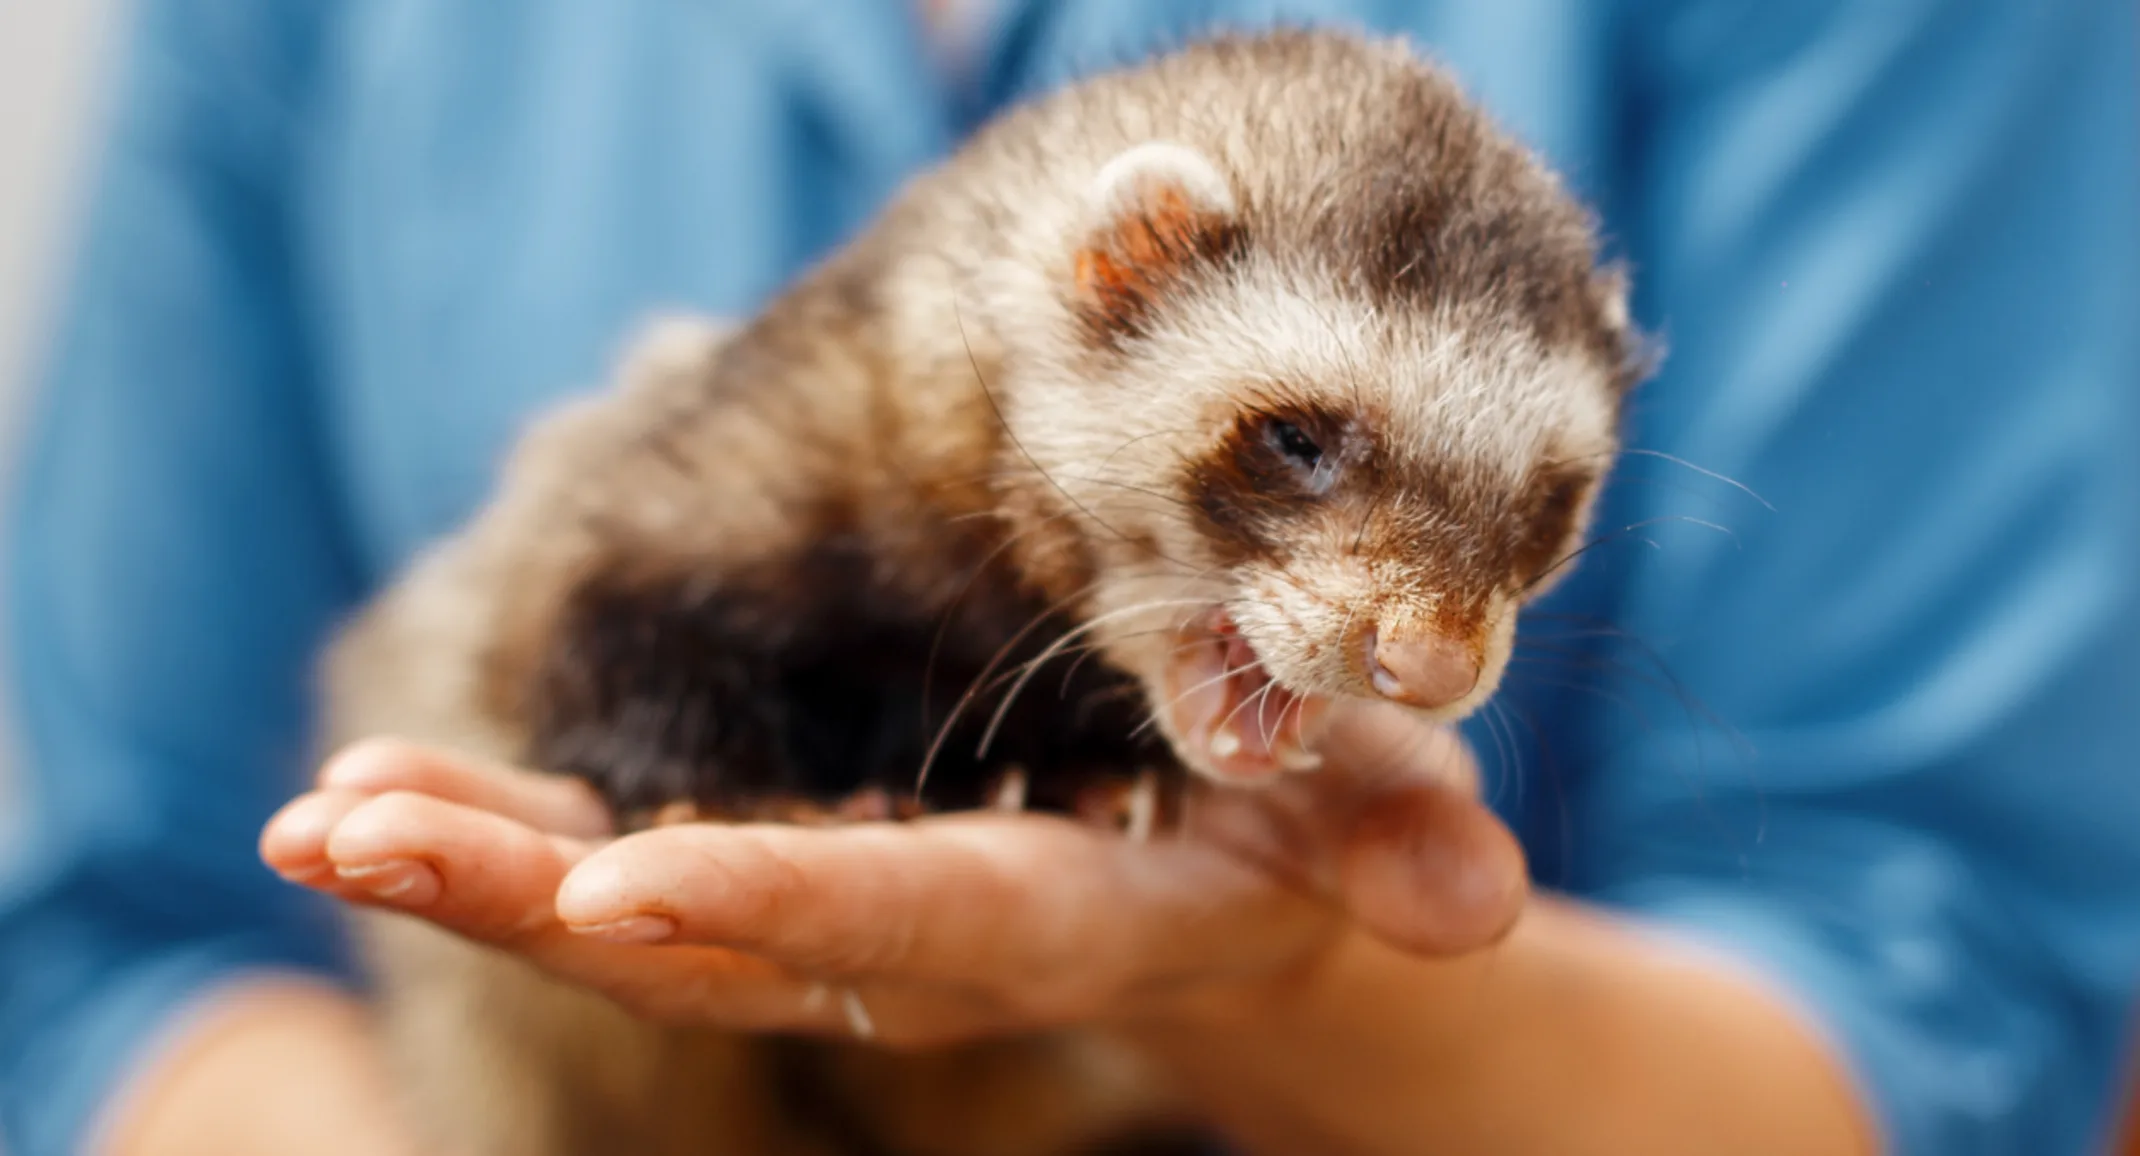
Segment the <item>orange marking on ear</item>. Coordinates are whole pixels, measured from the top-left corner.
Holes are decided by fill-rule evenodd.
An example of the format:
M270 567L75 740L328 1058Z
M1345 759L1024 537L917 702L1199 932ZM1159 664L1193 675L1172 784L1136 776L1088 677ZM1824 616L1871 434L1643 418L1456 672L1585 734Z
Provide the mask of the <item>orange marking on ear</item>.
M1090 249L1079 252L1077 274L1080 287L1092 295L1112 295L1130 292L1136 272L1133 268L1119 263L1106 253Z
M1078 253L1077 272L1078 284L1088 307L1096 314L1095 321L1102 327L1118 330L1130 330L1141 315L1154 287L1145 283L1140 270L1099 250L1088 249Z
M1101 328L1116 333L1134 332L1156 299L1196 260L1221 256L1238 240L1238 228L1222 215L1197 210L1180 188L1170 185L1142 191L1141 203L1125 209L1095 233L1076 257L1075 272L1078 287Z

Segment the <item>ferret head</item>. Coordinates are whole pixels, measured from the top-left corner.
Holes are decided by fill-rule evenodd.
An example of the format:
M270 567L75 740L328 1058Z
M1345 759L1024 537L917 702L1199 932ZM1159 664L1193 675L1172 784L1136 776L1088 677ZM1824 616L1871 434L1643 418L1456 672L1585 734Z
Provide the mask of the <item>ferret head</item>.
M1281 97L1270 128L1138 141L1111 154L1089 177L1078 218L1052 271L1067 354L1060 381L1018 389L1012 429L1092 544L1091 621L1108 655L1145 682L1164 730L1192 768L1239 780L1314 761L1297 740L1303 716L1340 695L1392 700L1439 721L1461 718L1493 693L1510 655L1519 607L1554 583L1581 549L1594 500L1614 455L1621 400L1640 372L1621 276L1599 263L1591 219L1529 154L1495 132L1439 74L1409 59L1376 56L1370 103L1348 88L1319 108L1314 91Z

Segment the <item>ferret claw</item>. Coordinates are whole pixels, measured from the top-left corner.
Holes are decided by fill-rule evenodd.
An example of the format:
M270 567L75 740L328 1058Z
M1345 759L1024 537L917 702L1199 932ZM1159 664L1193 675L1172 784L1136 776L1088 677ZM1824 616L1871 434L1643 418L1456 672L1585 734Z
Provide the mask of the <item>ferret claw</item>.
M850 1030L857 1039L868 1040L875 1038L876 1030L873 1021L858 994L852 988L843 988L841 992L841 1003Z
M1127 817L1125 827L1125 835L1131 842L1142 843L1149 841L1156 825L1158 806L1158 778L1154 771L1146 769L1140 772L1127 797Z
M834 813L839 820L847 822L871 822L888 820L893 816L895 807L890 793L882 787L872 786L856 793L840 803Z
M996 787L992 801L993 809L1008 813L1020 813L1025 810L1028 780L1026 770L1021 766L1014 765L1006 770Z
M688 800L678 800L665 805L658 810L653 817L652 824L657 827L697 822L703 815L695 802Z
M1323 764L1323 757L1319 753L1285 743L1281 743L1273 747L1273 757L1280 767L1289 772L1302 773L1318 770Z

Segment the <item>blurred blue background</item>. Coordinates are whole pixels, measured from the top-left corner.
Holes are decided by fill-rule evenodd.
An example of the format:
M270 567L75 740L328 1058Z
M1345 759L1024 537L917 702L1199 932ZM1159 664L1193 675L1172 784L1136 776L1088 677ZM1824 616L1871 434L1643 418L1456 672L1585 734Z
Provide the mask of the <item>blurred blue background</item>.
M50 290L81 207L80 192L104 90L101 85L118 7L116 0L17 0L0 6L0 469L12 476L18 428L31 368L55 300ZM0 845L5 846L17 817L15 759L0 753ZM10 750L4 697L0 695L0 752Z
M0 476L12 476L25 390L46 337L59 275L82 203L81 188L105 90L99 83L113 43L119 0L25 0L0 5ZM0 851L17 844L20 818L10 727L0 712ZM2060 0L1992 0L2017 4L2057 4ZM2127 1146L2132 1156L2140 1156L2140 1141Z

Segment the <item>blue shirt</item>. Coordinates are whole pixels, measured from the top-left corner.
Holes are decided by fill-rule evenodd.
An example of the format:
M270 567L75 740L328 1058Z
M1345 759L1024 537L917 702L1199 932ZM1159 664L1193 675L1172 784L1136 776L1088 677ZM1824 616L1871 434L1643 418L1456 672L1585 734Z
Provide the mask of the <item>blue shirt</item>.
M2081 1154L2106 1132L2140 954L2140 605L2135 473L2140 184L2135 175L2135 8L2125 0L1498 0L1495 4L1328 0L1285 9L1415 33L1599 206L1671 356L1635 407L1633 445L1600 525L1614 537L1537 616L1502 703L1472 725L1502 808L1552 883L1730 951L1778 981L1838 1043L1898 1152ZM94 210L34 422L12 523L9 632L33 797L29 839L0 876L0 1125L16 1156L71 1152L156 1035L213 986L258 968L340 971L331 914L256 863L258 826L307 776L310 661L335 620L482 499L501 452L532 410L597 382L635 319L658 306L745 314L1003 102L1261 5L1123 0L1006 4L966 84L946 87L905 4L881 0L366 0L142 0Z

